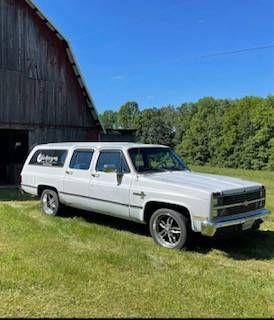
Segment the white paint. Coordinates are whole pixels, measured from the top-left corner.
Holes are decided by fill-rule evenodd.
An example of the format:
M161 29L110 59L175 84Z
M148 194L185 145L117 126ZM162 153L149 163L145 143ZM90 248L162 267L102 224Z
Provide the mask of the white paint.
M195 173L190 171L154 173L150 174L140 174L135 171L128 153L128 149L134 147L160 147L167 148L166 146L146 145L130 143L115 143L107 142L89 143L68 143L48 144L35 147L30 154L22 171L22 188L25 192L37 195L37 189L40 184L56 188L61 202L69 206L112 215L139 222L144 224L144 209L147 203L154 201L166 204L173 204L185 207L190 213L192 229L200 233L202 221L211 221L212 199L213 193L220 192L224 194L239 193L260 188L263 186L257 183L229 177L209 174ZM130 169L130 173L124 174L122 179L118 181L116 173L96 172L96 164L100 151L105 149L120 150L124 155ZM56 150L68 150L68 155L63 168L29 165L32 155L39 149ZM77 170L68 168L73 152L77 149L93 150L94 152L89 170Z

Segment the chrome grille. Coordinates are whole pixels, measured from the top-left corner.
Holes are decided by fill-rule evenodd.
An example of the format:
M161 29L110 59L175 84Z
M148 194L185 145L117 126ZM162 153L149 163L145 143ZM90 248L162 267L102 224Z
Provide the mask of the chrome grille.
M250 201L262 198L262 191L260 190L256 190L258 191L239 193L241 194L230 195L224 196L223 199L222 204L224 205L228 205L237 203L241 203L246 201Z
M254 191L241 192L237 194L227 195L215 194L215 198L213 195L213 199L215 199L215 204L213 208L213 217L221 217L239 214L263 208L265 205L265 188L263 187L259 189Z
M238 214L247 212L259 209L264 207L264 201L260 201L252 203L251 203L246 206L244 205L230 207L222 209L218 209L218 216L226 216Z

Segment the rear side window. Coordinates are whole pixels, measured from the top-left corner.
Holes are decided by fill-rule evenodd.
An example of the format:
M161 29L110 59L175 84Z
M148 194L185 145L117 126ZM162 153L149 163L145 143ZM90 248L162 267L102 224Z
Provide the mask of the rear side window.
M67 150L44 150L40 149L42 150L37 150L32 157L29 163L29 165L33 165L51 167L63 167L66 160L67 154Z
M84 170L88 170L90 167L91 162L93 154L93 151L85 150L75 150L70 163L70 168L73 169Z
M114 167L117 171L125 173L129 173L130 171L126 161L122 152L118 151L102 151L99 156L96 167L96 171L98 171L103 172L105 166L110 166Z

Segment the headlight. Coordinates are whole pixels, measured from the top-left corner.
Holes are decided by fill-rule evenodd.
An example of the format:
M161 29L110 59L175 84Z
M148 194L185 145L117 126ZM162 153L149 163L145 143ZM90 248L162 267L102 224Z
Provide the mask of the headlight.
M218 209L212 209L212 215L211 213L212 217L213 218L214 218L218 216Z
M213 198L212 202L213 206L213 207L217 207L218 205L218 198Z
M212 198L212 212L211 214L213 218L219 216L219 210L221 210L216 208L219 207L223 205L223 198L221 193L217 192L218 193L213 193Z
M223 199L222 194L218 192L219 193L213 193L212 202L213 207L218 207L223 205Z

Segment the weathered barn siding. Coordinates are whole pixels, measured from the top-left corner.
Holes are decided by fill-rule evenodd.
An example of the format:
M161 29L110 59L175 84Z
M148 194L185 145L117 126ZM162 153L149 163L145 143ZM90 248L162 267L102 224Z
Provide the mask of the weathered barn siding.
M54 142L80 141L85 141L89 136L91 141L97 140L95 136L90 136L90 132L89 129L83 129L71 130L70 128L56 129L44 128L40 128L38 129L34 129L29 131L29 142L30 148L31 148L37 144L47 143Z
M0 126L6 123L14 125L18 123L30 126L57 126L89 128L96 126L88 105L74 73L73 68L69 62L64 41L62 41L52 32L23 0L0 0Z
M68 42L29 0L0 0L0 142L5 149L0 158L0 184L11 183L18 183L20 171L30 149L37 144L52 142L71 141L95 141L99 139L99 133L102 129L93 103L70 50Z

